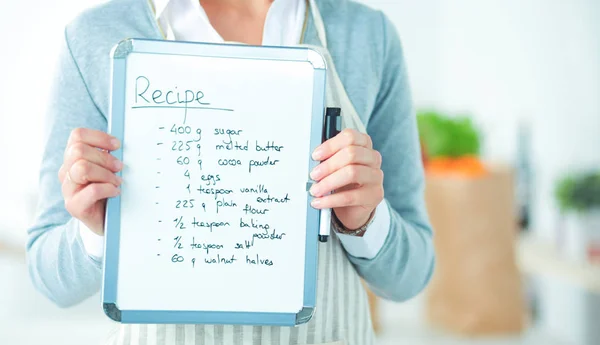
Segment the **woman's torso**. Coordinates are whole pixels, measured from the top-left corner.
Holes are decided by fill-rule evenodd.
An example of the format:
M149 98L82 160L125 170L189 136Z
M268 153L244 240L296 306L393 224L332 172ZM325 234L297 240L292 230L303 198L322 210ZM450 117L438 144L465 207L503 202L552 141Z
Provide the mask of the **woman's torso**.
M346 345L367 345L375 343L366 295L361 280L348 259L339 241L333 235L329 242L320 244L317 289L317 307L313 318L307 324L292 328L282 327L193 325L120 325L109 344L166 344L226 344L257 345L317 344L339 341ZM346 92L363 123L367 123L375 102L382 72L383 38L373 41L373 37L381 35L381 14L363 6L343 0L319 0L318 4L325 21L329 51ZM95 103L104 115L108 114L110 64L109 53L113 45L122 39L130 37L162 39L162 35L154 20L151 8L146 0L113 0L107 4L88 11L67 27L67 37L71 42L70 49ZM313 19L309 16L304 43L320 46ZM373 49L363 49L366 44Z

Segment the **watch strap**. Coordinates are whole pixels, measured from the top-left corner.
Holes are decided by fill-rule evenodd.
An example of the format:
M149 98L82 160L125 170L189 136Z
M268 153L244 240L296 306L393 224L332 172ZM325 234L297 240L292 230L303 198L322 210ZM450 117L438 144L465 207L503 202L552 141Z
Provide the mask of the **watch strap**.
M343 224L337 217L332 210L332 226L334 230L338 233L352 236L361 237L364 235L368 228L373 222L375 217L375 211L374 209L369 218L365 224L360 227L356 229L349 229L343 225Z

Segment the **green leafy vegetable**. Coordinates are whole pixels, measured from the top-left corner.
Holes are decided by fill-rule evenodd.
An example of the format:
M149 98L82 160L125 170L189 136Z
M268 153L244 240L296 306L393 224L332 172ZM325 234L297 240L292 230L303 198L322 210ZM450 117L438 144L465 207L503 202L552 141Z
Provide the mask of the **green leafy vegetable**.
M600 208L600 172L594 172L590 173L586 173L575 176L566 176L559 180L555 189L555 196L560 208L562 212L571 211L588 211L594 209Z
M438 157L460 157L469 155L478 156L480 148L480 136L471 119L465 116L457 117L451 117L445 116L433 111L424 111L419 113L417 118L420 137L428 156L433 158Z

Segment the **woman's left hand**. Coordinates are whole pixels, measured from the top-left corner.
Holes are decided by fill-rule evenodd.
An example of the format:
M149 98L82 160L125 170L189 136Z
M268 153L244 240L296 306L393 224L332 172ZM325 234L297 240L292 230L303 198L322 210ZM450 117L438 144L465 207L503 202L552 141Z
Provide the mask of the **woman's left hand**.
M332 208L340 222L348 229L357 229L366 223L377 206L384 198L383 181L383 173L381 169L382 158L380 153L373 149L372 141L369 135L360 133L356 130L346 129L333 138L328 140L316 148L312 155L313 160L323 161L311 171L310 177L319 183L314 184L310 190L314 198L311 204L317 209ZM329 191L334 193L328 195Z

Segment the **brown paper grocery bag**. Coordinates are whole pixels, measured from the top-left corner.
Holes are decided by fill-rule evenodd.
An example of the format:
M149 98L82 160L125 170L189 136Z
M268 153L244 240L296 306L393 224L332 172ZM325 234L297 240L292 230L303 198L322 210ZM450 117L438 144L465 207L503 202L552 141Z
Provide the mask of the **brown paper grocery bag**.
M426 316L431 324L462 335L479 335L520 332L525 326L525 305L520 276L515 259L516 223L513 180L510 170L501 168L493 168L487 176L474 178L445 175L427 175L426 198L428 210L434 230L434 242L436 253L436 269L427 291Z
M362 281L364 287L367 293L367 295L369 306L370 315L373 329L376 334L381 330L381 326L379 310L379 300L378 296L369 289L368 284L364 281Z
M371 291L367 289L367 293L370 310L370 312L372 323L373 329L376 334L380 332L381 326L379 311L379 300L377 296Z

